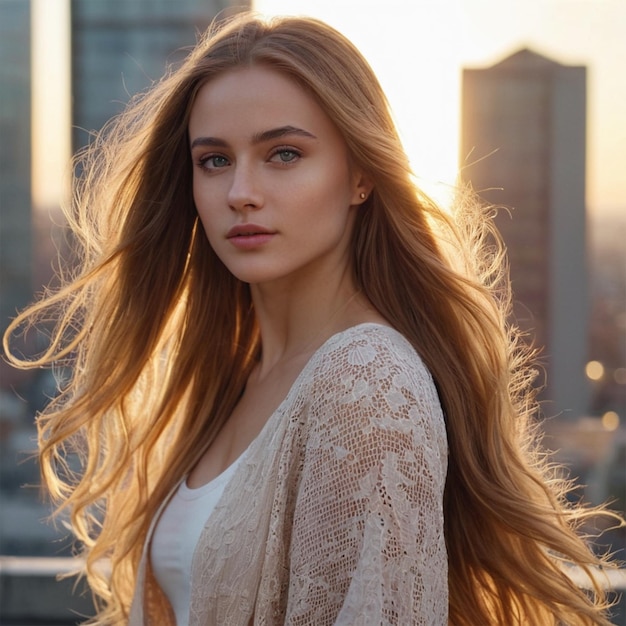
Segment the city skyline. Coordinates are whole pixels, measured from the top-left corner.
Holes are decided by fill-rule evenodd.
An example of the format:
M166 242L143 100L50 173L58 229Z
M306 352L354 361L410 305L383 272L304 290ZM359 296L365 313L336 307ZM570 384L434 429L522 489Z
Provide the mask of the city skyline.
M388 95L400 132L416 173L423 180L426 190L445 202L451 194L448 188L456 179L459 164L461 71L465 68L489 67L522 48L529 48L560 63L571 65L585 65L588 69L587 192L586 203L590 217L615 216L626 214L626 180L622 173L626 162L626 120L622 104L626 99L626 76L619 63L626 57L626 39L622 36L626 23L626 3L616 0L427 0L411 4L404 0L389 0L381 11L379 2L364 0L356 11L351 3L329 0L255 0L254 8L265 15L291 14L316 16L337 28L353 41L370 62Z

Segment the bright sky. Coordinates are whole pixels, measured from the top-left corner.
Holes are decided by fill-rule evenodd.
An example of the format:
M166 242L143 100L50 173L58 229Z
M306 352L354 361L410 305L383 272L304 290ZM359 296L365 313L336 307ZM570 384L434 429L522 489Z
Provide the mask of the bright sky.
M255 9L264 14L310 15L324 20L348 36L361 50L377 74L388 96L413 167L428 191L445 201L445 186L453 183L457 173L460 108L460 80L462 67L488 67L522 47L529 47L564 64L588 66L588 144L587 205L594 214L626 213L626 10L626 0L356 0L255 0ZM432 186L442 181L438 189Z
M70 0L58 0L54 3L47 0L31 0L32 42L31 54L32 76L31 140L32 182L32 194L33 206L39 210L48 210L52 207L57 207L64 191L67 177L67 166L71 153L71 135L69 131L71 126L70 77Z

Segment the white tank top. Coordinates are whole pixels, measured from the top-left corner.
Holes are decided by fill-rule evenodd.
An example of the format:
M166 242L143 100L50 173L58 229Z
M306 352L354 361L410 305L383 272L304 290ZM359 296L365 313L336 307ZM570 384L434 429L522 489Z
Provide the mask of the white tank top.
M203 528L218 502L226 485L240 463L244 455L242 455L223 472L207 484L195 489L189 488L184 480L160 515L151 540L150 555L153 572L158 583L168 598L174 610L177 626L188 626L191 595L191 572L193 555Z

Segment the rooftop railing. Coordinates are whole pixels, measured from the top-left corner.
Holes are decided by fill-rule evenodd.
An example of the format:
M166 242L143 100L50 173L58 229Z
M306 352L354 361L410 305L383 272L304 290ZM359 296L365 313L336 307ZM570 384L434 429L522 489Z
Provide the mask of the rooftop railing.
M20 557L0 556L0 626L67 626L79 624L94 614L94 609L90 594L84 580L77 581L71 574L76 572L80 565L77 559L57 557ZM603 572L599 573L599 580L606 586L622 594L621 602L614 612L614 624L626 626L626 569ZM571 575L572 579L579 584L584 584L582 577L572 570Z

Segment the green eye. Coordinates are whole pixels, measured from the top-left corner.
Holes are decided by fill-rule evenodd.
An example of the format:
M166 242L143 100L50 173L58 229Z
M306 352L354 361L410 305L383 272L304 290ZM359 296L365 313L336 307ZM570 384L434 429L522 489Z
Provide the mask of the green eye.
M301 156L300 152L291 148L283 147L281 148L277 148L272 154L270 158L271 161L275 161L286 164L297 160Z
M202 157L199 161L199 163L202 168L210 170L213 169L218 169L226 167L229 165L229 160L225 157L221 155L210 155Z
M228 163L228 161L225 157L217 155L215 156L209 157L208 161L211 166L217 168L225 167Z
M280 161L287 162L294 160L298 156L294 151L290 150L282 150L279 154Z

